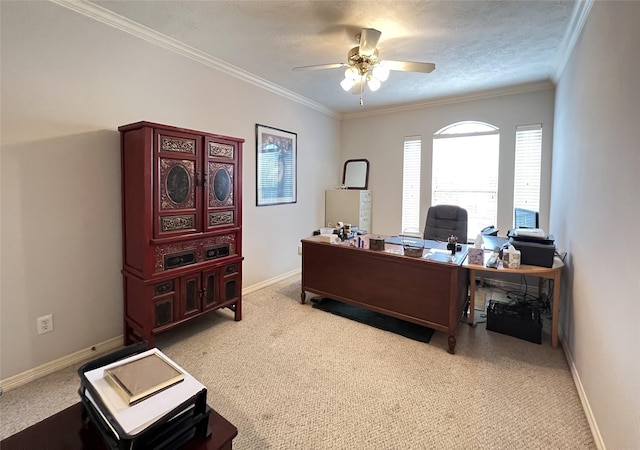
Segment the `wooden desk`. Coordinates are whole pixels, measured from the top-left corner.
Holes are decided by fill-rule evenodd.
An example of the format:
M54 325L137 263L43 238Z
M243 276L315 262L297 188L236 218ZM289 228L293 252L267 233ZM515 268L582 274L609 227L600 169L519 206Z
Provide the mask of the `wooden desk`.
M86 424L82 418L82 404L78 403L5 439L0 442L0 449L5 450L45 449L50 450L91 450L108 449L99 433L92 423ZM212 433L209 438L195 438L182 448L186 450L213 450L232 450L232 439L237 435L237 428L212 409L209 418L209 423Z
M470 311L469 320L470 324L474 325L475 288L476 272L489 272L503 274L514 274L539 277L539 292L542 292L543 279L549 279L553 280L553 294L551 337L551 344L555 349L558 344L558 327L560 302L561 270L564 264L560 258L555 257L551 268L528 265L522 265L517 269L511 269L503 267L501 261L497 269L492 268L488 268L483 265L468 264L468 257L462 265L469 270L469 277L470 287L469 291L470 303ZM484 251L485 264L492 252Z
M455 333L460 318L467 305L468 273L462 266L467 250L467 245L451 261L444 242L437 253L425 248L422 257L405 257L402 245L385 244L385 250L370 250L368 243L369 236L364 236L365 248L357 248L346 243L333 244L321 241L319 235L302 240L302 272L301 303L305 303L306 291L362 307L437 330L449 333L448 351L453 354L456 342Z

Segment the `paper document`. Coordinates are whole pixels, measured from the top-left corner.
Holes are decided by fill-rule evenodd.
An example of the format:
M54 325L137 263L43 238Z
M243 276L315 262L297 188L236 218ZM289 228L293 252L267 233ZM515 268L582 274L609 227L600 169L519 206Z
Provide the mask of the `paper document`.
M169 363L160 353L152 353L146 357L123 363L108 369L104 369L104 375L107 380L128 404L136 403L173 385L184 380L184 373L176 368L173 364Z
M144 352L102 367L85 372L85 376L125 433L132 435L136 435L171 411L179 405L206 388L192 376L156 348ZM104 374L105 370L121 364L143 358L154 353L159 353L169 362L184 374L184 380L156 394L133 405L128 405L113 387L105 378Z

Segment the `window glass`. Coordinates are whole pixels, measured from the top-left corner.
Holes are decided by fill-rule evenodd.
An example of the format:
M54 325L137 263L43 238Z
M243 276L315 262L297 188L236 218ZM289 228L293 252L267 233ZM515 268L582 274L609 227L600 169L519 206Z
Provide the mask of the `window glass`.
M434 135L433 148L432 193L431 205L448 204L460 206L466 209L468 214L468 237L473 240L481 229L497 223L499 155L499 131L496 127L478 122L464 122L447 127Z

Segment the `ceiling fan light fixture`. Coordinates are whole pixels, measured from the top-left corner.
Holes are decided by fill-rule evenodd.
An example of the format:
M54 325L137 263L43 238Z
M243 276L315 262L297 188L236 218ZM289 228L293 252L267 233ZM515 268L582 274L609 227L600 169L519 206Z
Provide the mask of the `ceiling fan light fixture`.
M370 76L367 80L367 84L370 90L373 92L377 91L381 86L381 82L375 77L374 76Z
M353 47L348 51L346 62L294 67L293 70L306 70L323 69L346 68L344 74L345 78L339 84L344 91L360 95L360 104L363 105L363 96L366 84L372 92L377 91L388 78L391 70L397 71L429 73L435 70L435 64L431 63L387 60L380 60L377 47L381 32L372 28L363 28L360 34L356 35L357 46Z
M340 85L344 91L349 92L353 86L355 82L355 80L347 77L345 77L345 79L341 81Z
M359 74L358 69L354 67L350 67L345 70L345 79L348 79L354 81L358 78Z

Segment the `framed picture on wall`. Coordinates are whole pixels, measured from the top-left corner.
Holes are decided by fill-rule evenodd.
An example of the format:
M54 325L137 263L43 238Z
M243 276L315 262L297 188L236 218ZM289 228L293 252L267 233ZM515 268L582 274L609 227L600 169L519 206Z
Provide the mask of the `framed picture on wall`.
M297 199L297 134L287 131L263 125L256 123L256 187L257 193L256 198L257 206L264 206L289 203L296 203Z

